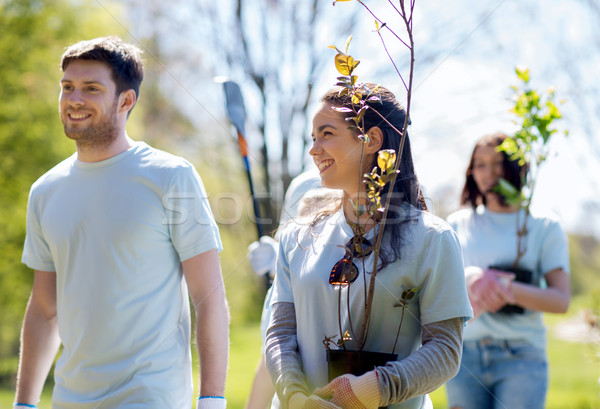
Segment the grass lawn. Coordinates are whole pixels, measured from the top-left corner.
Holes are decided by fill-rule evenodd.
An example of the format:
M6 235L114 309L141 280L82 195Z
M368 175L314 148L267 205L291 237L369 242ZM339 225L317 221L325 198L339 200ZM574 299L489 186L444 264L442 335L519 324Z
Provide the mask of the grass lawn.
M565 316L557 315L546 315L546 321L549 327L549 342L548 349L550 360L550 385L547 402L546 409L600 409L600 386L598 382L600 375L600 345L593 347L591 345L565 341L556 338L553 329L555 325L565 320ZM258 324L245 326L236 326L231 329L231 338L230 361L226 394L229 409L242 409L250 388L260 353L260 338ZM447 407L445 393L442 387L431 394L435 409L442 409ZM0 408L10 408L15 394L12 390L0 390ZM50 409L50 390L45 390L39 409ZM575 302L570 311L569 316L576 316L580 303Z

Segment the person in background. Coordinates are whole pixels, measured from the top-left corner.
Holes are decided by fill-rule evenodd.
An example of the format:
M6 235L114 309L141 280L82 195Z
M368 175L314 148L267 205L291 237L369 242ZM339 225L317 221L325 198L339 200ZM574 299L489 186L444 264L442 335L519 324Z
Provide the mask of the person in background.
M467 326L464 332L461 368L457 376L446 384L449 406L454 409L531 408L544 408L548 381L548 365L546 353L546 332L542 317L543 312L566 313L570 300L569 261L567 239L555 215L544 213L533 207L527 221L526 251L519 264L520 268L529 270L532 274L528 282L517 281L515 274L505 272L489 266L511 266L517 255L517 221L525 217L524 210L508 204L494 189L500 178L504 178L518 189L522 189L522 167L496 148L507 138L506 134L498 133L482 137L475 145L466 172L466 178L460 201L466 207L448 216L448 221L458 235L463 251L468 294L476 317Z
M467 297L460 246L454 233L444 221L428 213L414 169L408 136L403 149L399 176L392 192L386 184L382 201L391 194L391 202L387 223L383 227L366 212L356 211L366 204L367 187L361 177L376 166L378 151L399 148L401 136L394 128L403 130L406 114L392 93L381 86L375 92L381 100L369 99L363 118L367 142L362 141L357 130L349 127L347 117L354 106L350 95L340 93L341 88L334 88L324 95L313 119L313 143L310 153L318 167L323 187L343 190L343 198L333 211L321 212L308 224L291 225L280 233L277 270L271 300L271 317L266 337L265 355L267 367L276 388L272 408L375 408L386 405L391 409L432 407L426 395L456 374L460 360L463 324L472 314ZM344 374L329 381L324 337L340 333L339 327L351 330L347 314L338 315L338 301L345 300L359 314L353 319L358 330L364 306L364 292L375 261L372 244L379 229L384 229L384 237L377 263L377 275L374 299L365 351L390 353L394 350L397 328L401 328L396 351L399 359L376 367L360 376ZM356 274L345 274L349 270L335 267L343 264L345 257L353 257ZM405 299L402 295L408 291L413 295L403 308L398 308ZM349 349L356 349L356 337L344 342ZM375 84L366 84L365 96L375 88Z
M228 332L229 316L218 254L222 245L202 181L192 165L183 159L130 139L125 130L127 120L138 99L143 70L140 49L115 37L104 37L75 43L64 52L61 62L63 76L60 82L59 112L66 136L75 141L76 152L37 180L31 188L27 209L27 231L22 261L34 271L33 287L24 318L14 408L35 408L60 345L63 349L54 371L53 408L189 408L192 403L193 386L191 362L189 293L196 313L196 339L200 362L200 374L198 408L221 409L226 407L224 391L228 357Z
M322 188L319 173L315 167L296 176L290 183L284 199L280 220L280 228L292 223L301 224L317 211L326 209L339 200L340 192L335 190ZM270 406L275 390L264 361L264 339L270 316L270 306L271 286L265 297L261 319L262 351L248 398L244 409L266 409ZM277 261L277 240L269 236L264 236L258 241L252 243L248 248L248 259L254 272L262 277L265 273L275 274ZM275 235L277 239L279 230Z

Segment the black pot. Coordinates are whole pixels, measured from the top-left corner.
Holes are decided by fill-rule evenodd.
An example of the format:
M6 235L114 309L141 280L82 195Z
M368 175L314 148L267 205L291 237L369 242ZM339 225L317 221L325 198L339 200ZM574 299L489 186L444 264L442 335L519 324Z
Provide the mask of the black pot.
M488 268L506 272L513 273L515 277L514 281L530 284L534 283L533 282L533 275L532 271L516 267L508 266L491 266ZM521 307L516 305L506 305L495 313L506 314L523 314L525 310Z
M339 376L346 374L352 374L356 376L360 376L367 372L372 370L377 366L384 366L388 361L397 361L398 355L389 353L363 351L341 350L327 350L328 372L328 379L330 381ZM385 409L386 407L379 409Z

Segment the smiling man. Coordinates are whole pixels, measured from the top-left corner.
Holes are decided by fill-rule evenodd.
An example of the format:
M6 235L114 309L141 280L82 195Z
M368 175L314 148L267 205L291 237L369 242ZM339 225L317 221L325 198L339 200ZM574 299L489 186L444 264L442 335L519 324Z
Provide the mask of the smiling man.
M129 138L125 130L127 120L138 98L143 72L140 50L116 37L106 37L78 43L68 48L63 57L59 111L66 136L76 142L76 153L56 166L35 182L30 191L23 262L34 270L34 282L23 325L15 408L35 407L59 347L64 346L54 372L53 409L84 408L187 408L191 406L193 388L190 353L190 313L188 293L195 309L198 351L201 363L198 408L225 408L224 390L228 353L228 311L218 255L222 245L201 179L190 162Z

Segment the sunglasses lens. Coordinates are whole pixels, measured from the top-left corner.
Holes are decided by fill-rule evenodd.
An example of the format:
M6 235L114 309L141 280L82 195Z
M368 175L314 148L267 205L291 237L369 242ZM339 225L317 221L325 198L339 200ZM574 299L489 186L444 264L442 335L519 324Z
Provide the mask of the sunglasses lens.
M367 239L363 237L359 236L355 236L350 239L346 245L346 248L349 254L354 258L368 257L372 252L373 246L371 242Z
M349 259L343 258L336 263L332 269L329 280L329 283L333 285L345 285L354 282L358 276L358 269L356 265Z

